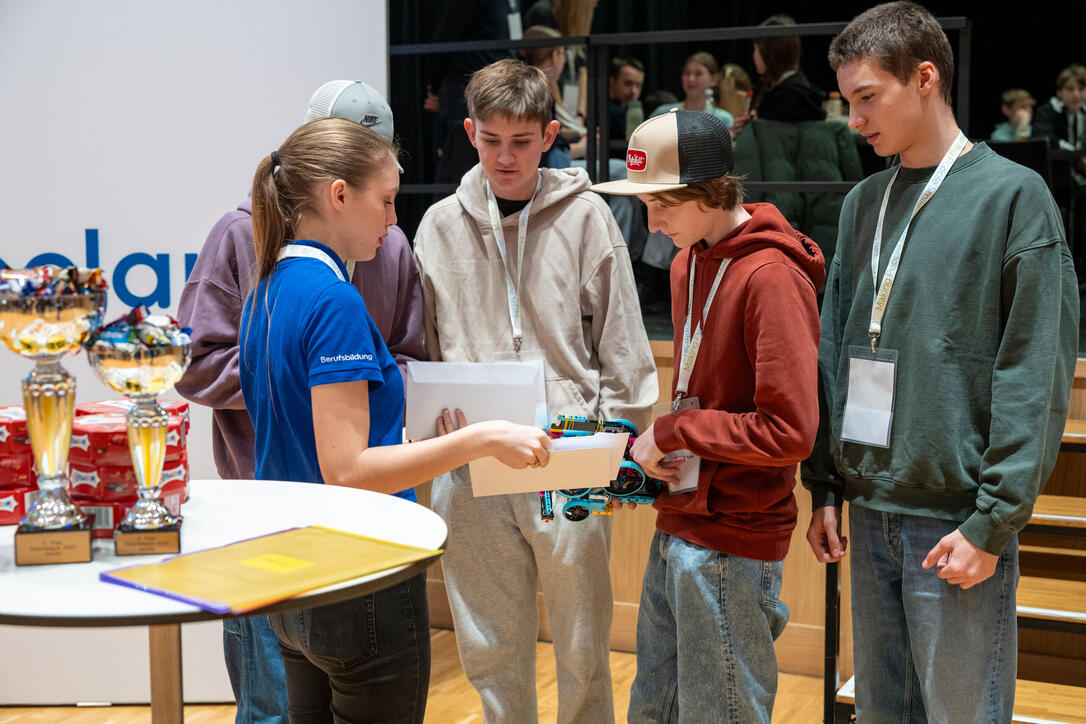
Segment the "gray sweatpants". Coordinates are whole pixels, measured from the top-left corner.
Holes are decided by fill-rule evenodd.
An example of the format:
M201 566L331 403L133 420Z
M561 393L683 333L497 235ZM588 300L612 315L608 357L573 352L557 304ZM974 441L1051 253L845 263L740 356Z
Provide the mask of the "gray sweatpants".
M535 671L538 630L537 587L540 581L548 609L557 667L558 724L615 722L608 656L613 603L609 566L611 516L592 515L576 523L561 518L561 498L556 496L556 520L547 524L540 519L538 493L473 498L466 466L434 480L432 505L449 527L448 543L442 562L462 665L468 679L480 694L485 722L526 723L538 722Z

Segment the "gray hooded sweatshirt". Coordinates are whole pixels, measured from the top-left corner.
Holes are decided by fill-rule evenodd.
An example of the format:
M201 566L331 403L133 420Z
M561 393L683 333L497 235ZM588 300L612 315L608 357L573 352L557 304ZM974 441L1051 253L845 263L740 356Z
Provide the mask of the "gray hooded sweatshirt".
M575 414L597 419L623 418L644 429L658 394L655 366L642 320L628 250L606 202L588 189L589 179L584 169L540 169L543 183L533 203L528 221L520 295L525 353L542 352L545 358L547 397L552 420L557 414ZM415 256L422 280L427 351L432 360L476 362L508 358L513 352L505 269L490 225L483 168L478 164L464 176L456 194L433 205L422 219L415 240ZM502 219L511 269L516 277L518 212Z

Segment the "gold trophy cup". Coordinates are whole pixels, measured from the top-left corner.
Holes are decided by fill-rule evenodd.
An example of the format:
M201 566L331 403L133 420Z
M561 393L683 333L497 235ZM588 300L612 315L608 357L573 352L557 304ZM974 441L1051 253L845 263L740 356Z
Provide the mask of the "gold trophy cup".
M57 267L40 267L26 270L0 270L0 338L9 349L35 362L34 368L22 381L23 397L32 452L38 475L38 495L15 533L15 561L17 565L84 562L91 561L91 527L89 518L69 498L67 463L74 410L75 380L60 364L61 357L78 352L84 342L99 326L106 301L105 285L98 270L61 269Z
M181 517L173 515L162 502L160 480L165 456L169 416L156 400L157 396L173 388L185 371L191 359L191 340L168 315L149 315L142 307L101 329L87 345L89 361L101 380L112 389L128 397L134 405L126 414L127 437L137 481L139 499L122 520L114 536L116 555L135 555L180 552Z

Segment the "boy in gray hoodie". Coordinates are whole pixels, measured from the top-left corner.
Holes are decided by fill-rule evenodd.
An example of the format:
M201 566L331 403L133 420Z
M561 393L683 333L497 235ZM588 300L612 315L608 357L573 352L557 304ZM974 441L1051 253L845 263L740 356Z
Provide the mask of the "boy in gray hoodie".
M589 178L583 169L539 169L539 160L557 135L547 80L542 72L517 60L502 60L475 73L466 91L469 114L464 126L481 162L465 175L456 193L432 206L421 221L415 240L415 254L422 280L427 351L433 360L481 362L518 356L545 359L547 398L551 415L570 414L594 418L624 418L643 429L658 394L655 369L639 309L628 251L605 201L588 190ZM434 480L433 507L450 526L443 566L464 671L481 696L485 722L537 722L534 664L537 633L537 586L543 584L558 670L558 723L614 722L613 701L608 657L612 602L609 567L610 517L597 515L580 522L541 522L538 494L473 497L467 467Z

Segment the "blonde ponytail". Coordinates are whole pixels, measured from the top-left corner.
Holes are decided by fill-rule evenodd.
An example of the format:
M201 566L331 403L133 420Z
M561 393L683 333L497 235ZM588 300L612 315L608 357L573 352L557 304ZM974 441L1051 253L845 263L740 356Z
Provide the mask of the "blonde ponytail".
M341 179L354 188L364 188L369 178L377 173L383 161L395 161L399 150L392 141L357 123L338 118L324 118L307 123L295 130L278 149L260 162L253 178L252 202L255 251L255 274L258 281L270 275L274 269L282 246L293 238L302 215L313 210L318 185L326 181Z

